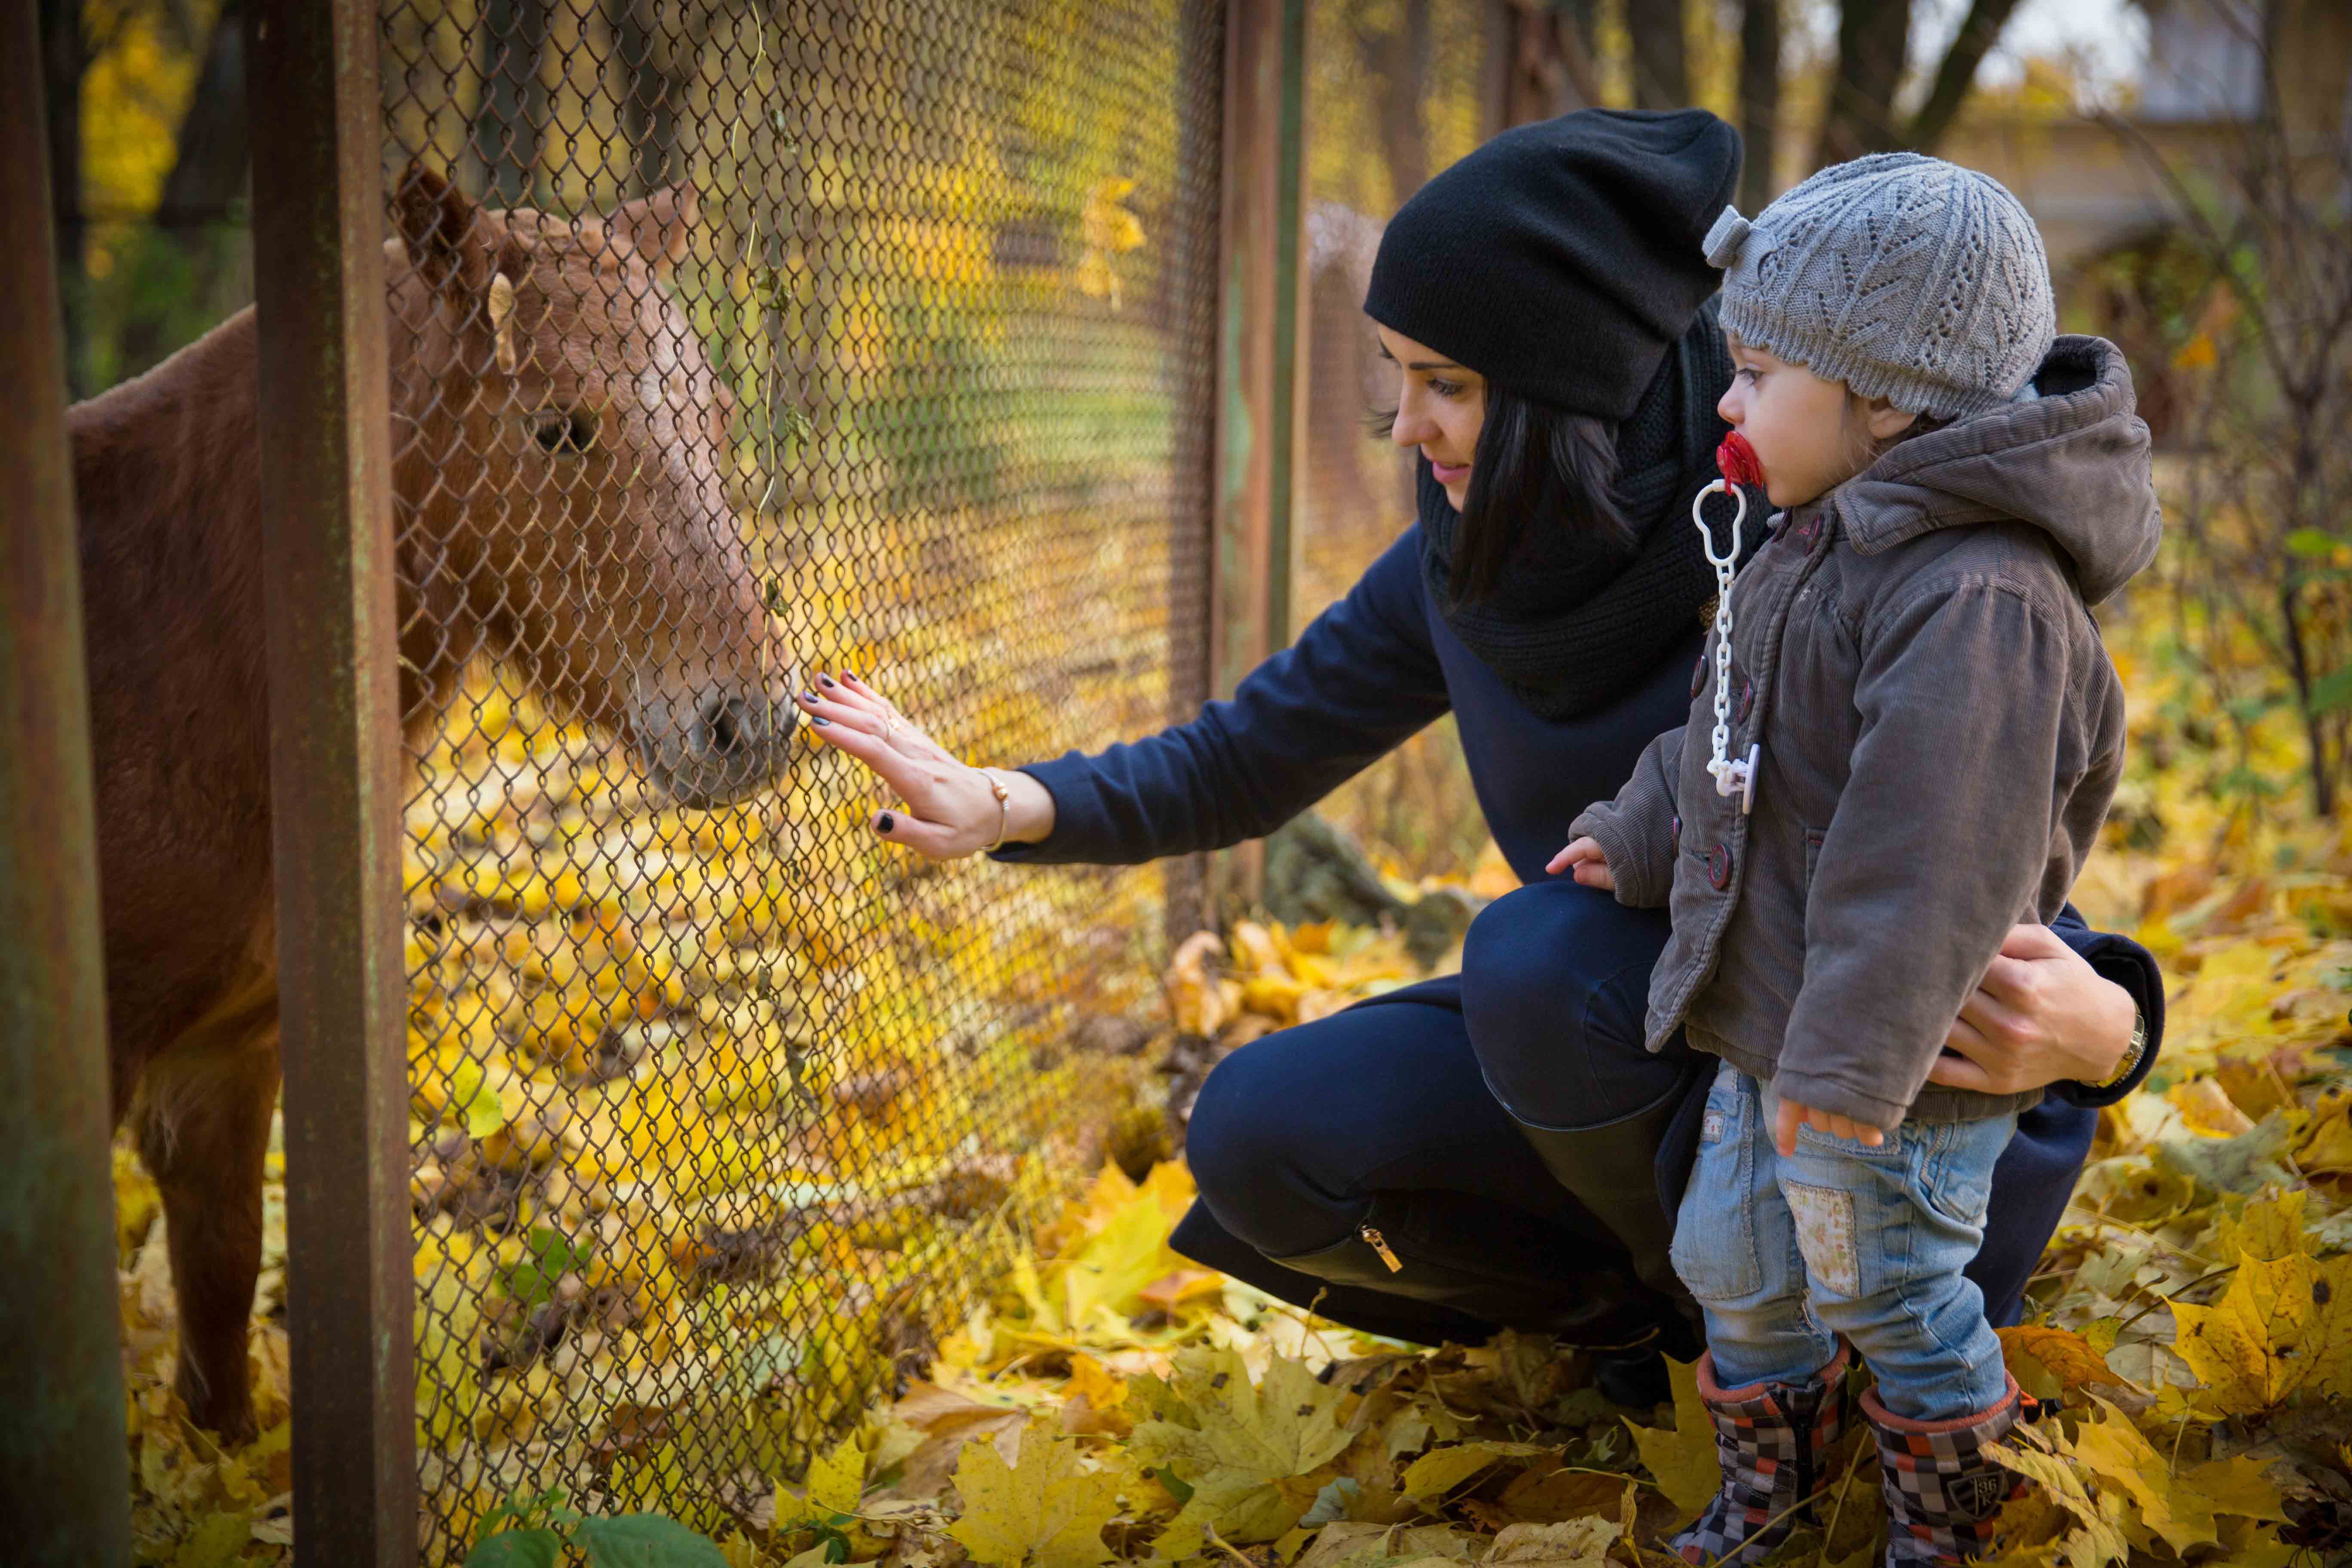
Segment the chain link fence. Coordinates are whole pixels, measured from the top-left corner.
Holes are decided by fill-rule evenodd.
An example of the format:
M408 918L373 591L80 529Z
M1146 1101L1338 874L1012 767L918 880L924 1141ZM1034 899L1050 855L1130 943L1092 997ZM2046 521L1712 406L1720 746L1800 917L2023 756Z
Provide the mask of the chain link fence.
M453 1561L499 1500L560 1487L585 1503L661 1510L706 1530L758 1518L776 1477L968 1313L1022 1226L1123 1144L1148 1144L1157 1112L1138 1109L1174 873L933 868L865 830L885 796L864 772L795 731L789 695L821 671L857 671L957 753L1007 763L1156 726L1200 700L1213 389L1222 39L1217 7L1182 0L844 0L764 8L705 0L388 0L381 37L387 184L405 225L453 244L453 281L397 295L392 330L396 460L411 472L397 515L413 782L404 820L421 1474L426 1560Z

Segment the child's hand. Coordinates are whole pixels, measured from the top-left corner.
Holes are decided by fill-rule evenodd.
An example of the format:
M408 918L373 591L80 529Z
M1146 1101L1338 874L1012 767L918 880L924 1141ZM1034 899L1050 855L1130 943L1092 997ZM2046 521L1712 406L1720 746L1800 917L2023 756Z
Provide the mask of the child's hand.
M1581 886L1613 891L1614 882L1601 846L1592 837L1585 837L1571 841L1547 864L1547 872L1555 875L1572 868L1574 880Z
M1875 1126L1859 1122L1843 1115L1812 1108L1783 1098L1779 1101L1774 1131L1774 1145L1782 1157L1794 1157L1798 1128L1805 1123L1832 1135L1859 1142L1871 1148L1883 1146L1885 1135Z

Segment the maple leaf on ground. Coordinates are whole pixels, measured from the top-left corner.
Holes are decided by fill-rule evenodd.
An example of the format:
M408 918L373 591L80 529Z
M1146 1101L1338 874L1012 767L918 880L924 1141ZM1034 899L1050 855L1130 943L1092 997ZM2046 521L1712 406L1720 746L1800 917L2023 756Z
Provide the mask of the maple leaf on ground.
M1497 1534L1484 1562L1490 1568L1578 1568L1606 1563L1609 1548L1622 1533L1622 1527L1614 1521L1588 1517L1557 1523L1517 1523L1507 1527Z
M2037 1398L2051 1398L2086 1386L2126 1387L2126 1381L2113 1372L2095 1348L2080 1334L2063 1328L2036 1325L2017 1325L1997 1331L2011 1373ZM2034 1387L2032 1374L2037 1371L2048 1373L2052 1387Z
M902 1499L935 1498L956 1468L968 1443L983 1438L996 1442L1001 1454L1017 1452L1020 1431L1028 1416L1020 1409L982 1403L919 1380L888 1411L882 1446L877 1451L877 1468L895 1463L902 1466L898 1480L888 1491Z
M1722 1482L1714 1427L1697 1391L1695 1363L1683 1363L1667 1357L1674 1394L1675 1426L1671 1430L1644 1427L1626 1420L1643 1459L1663 1493L1678 1511L1678 1521L1693 1518L1717 1491Z
M1297 1559L1291 1568L1410 1568L1412 1564L1434 1565L1471 1563L1483 1541L1443 1524L1412 1526L1359 1522L1338 1522L1326 1526Z
M1439 1497L1471 1477L1478 1474L1501 1460L1559 1453L1559 1449L1535 1444L1496 1441L1480 1441L1439 1447L1416 1459L1404 1472L1402 1491L1406 1498L1418 1500Z
M2242 1253L2262 1260L2273 1261L2297 1254L2315 1255L2318 1250L2305 1216L2311 1193L2305 1188L2269 1192L2243 1203L2233 1215L2225 1211L2217 1215L2210 1239L2200 1243L2200 1250L2209 1257L2226 1259Z
M2102 1398L2091 1396L2098 1418L2082 1423L2070 1447L2074 1455L2105 1483L2120 1488L2137 1505L2125 1513L2125 1529L2144 1550L2151 1546L2151 1537L2159 1537L2176 1553L2217 1540L2212 1500L2179 1484L2166 1463L2127 1417Z
M1077 1445L1040 1422L1024 1432L1018 1466L1008 1466L989 1443L968 1444L955 1473L955 1486L963 1502L962 1515L947 1531L979 1563L992 1568L1097 1568L1112 1559L1100 1532L1118 1513L1119 1478L1114 1473L1086 1470Z
M1171 1383L1141 1377L1130 1383L1130 1393L1140 1387L1156 1419L1137 1424L1131 1450L1141 1466L1162 1468L1183 1484L1182 1506L1155 1544L1160 1557L1181 1558L1199 1552L1212 1529L1229 1542L1270 1542L1292 1528L1312 1505L1328 1476L1318 1473L1348 1447L1351 1435L1336 1417L1348 1391L1319 1383L1305 1363L1281 1356L1270 1361L1264 1379L1254 1385L1239 1352L1222 1348L1180 1353Z
M2270 1410L2305 1388L2333 1397L2352 1389L2352 1256L2320 1261L2300 1253L2267 1262L2242 1252L2240 1265L2220 1301L2210 1307L2173 1303L2176 1333L2173 1350L2190 1368L2200 1385L2187 1394L2190 1407L2209 1415L2250 1415Z
M2162 1163L2217 1193L2257 1194L2267 1185L2292 1185L2295 1177L2281 1162L2294 1138L2293 1122L2284 1111L2273 1113L2247 1131L2230 1137L2212 1137L2195 1133L2157 1141L2152 1151Z
M2075 1465L2032 1445L2030 1438L2011 1444L1996 1445L1988 1450L1989 1457L2032 1482L2039 1492L2022 1500L2027 1507L2053 1500L2077 1522L2058 1539L2056 1552L2039 1552L2025 1559L2039 1563L2063 1563L2070 1568L2099 1568L2126 1559L2129 1549L2121 1522L2127 1504L2120 1493L2094 1498Z

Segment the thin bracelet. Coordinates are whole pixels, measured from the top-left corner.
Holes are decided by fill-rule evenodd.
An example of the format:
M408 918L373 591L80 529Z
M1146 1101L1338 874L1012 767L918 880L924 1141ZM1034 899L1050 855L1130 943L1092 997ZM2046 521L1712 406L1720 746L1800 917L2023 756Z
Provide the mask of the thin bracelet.
M983 847L981 853L992 853L1003 847L1009 825L1009 806L1010 790L992 770L984 767L976 769L987 780L1000 807L999 830L994 841Z

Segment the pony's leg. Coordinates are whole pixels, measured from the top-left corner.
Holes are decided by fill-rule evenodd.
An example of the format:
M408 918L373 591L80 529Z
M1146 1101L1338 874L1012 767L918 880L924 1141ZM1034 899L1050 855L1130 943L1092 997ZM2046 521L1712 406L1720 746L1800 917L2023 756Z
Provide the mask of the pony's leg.
M264 1164L279 1076L277 1039L277 1000L274 984L231 998L147 1066L134 1110L142 1157L161 1191L179 1321L180 1348L176 1388L194 1422L233 1447L255 1436L247 1334L262 1248Z

